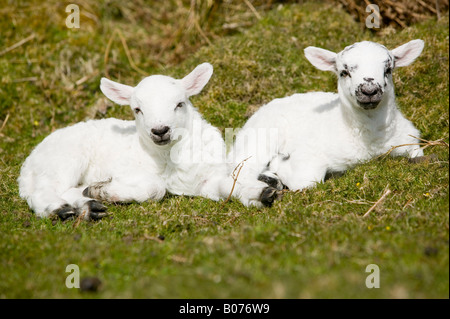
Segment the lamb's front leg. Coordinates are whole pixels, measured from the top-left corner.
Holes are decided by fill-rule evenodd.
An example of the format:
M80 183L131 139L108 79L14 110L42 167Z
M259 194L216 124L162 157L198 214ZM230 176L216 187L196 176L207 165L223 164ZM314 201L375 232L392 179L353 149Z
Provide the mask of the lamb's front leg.
M391 148L390 155L394 157L399 156L404 156L410 158L416 158L424 156L423 148L417 144L421 142L421 141L409 135L409 138L405 139L400 139L390 142L389 145Z
M283 189L283 185L280 180L276 175L269 172L262 173L265 171L267 163L250 162L248 163L244 163L240 169L235 170L234 174L235 176L231 178L234 184L233 197L237 198L246 206L252 206L261 207L266 206L271 207L274 201L274 200L280 197L281 191Z
M67 203L55 211L59 218L65 220L70 218L82 216L86 220L92 219L93 220L98 220L106 216L107 216L107 207L98 201L94 199L86 197L83 193L83 187L73 187L64 192L61 196Z
M261 180L248 180L242 181L237 181L235 188L235 196L246 206L267 207L271 207L276 199L280 198L282 188L276 188L267 184L267 183Z
M143 202L147 200L154 200L158 201L164 197L166 190L166 186L164 181L159 176L150 174L144 174L140 173L131 173L125 176L114 176L107 180L95 183L90 185L84 189L83 194L87 197L109 202Z
M275 196L276 190L265 183L257 180L247 181L247 183L243 183L240 181L236 181L233 177L225 175L220 176L216 176L205 182L199 195L214 200L227 199L231 196L238 199L246 206L270 206L272 203Z

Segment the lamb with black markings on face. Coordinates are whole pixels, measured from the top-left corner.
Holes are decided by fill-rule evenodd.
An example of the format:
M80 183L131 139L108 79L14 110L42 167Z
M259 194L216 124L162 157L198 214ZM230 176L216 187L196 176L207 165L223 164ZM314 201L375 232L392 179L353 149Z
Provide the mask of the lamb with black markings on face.
M339 75L339 87L343 94L347 94L351 97L355 98L356 105L366 109L374 109L379 105L383 98L385 88L393 86L391 73L394 67L394 58L391 52L381 45L373 42L365 41L353 45L348 47L338 54L336 58L336 71ZM304 51L307 56L309 51Z
M338 93L313 92L277 99L261 107L247 122L237 135L230 157L231 162L238 163L246 158L253 158L242 169L238 183L242 189L250 188L263 181L273 187L265 192L274 199L284 185L292 190L300 190L322 181L328 173L342 172L355 165L371 159L390 150L392 146L407 144L407 146L396 148L390 154L394 156L402 155L414 158L424 154L417 144L420 133L401 113L396 105L392 72L395 68L409 65L421 54L424 44L422 40L413 40L393 50L389 50L383 45L367 41L359 42L347 47L339 53L315 47L307 47L304 51L306 57L317 69L334 72L338 78ZM252 132L263 129L268 130L278 130L278 137L264 144L260 152L254 152L247 147L246 137ZM247 200L248 205L261 205L266 203ZM273 200L266 201L270 206Z

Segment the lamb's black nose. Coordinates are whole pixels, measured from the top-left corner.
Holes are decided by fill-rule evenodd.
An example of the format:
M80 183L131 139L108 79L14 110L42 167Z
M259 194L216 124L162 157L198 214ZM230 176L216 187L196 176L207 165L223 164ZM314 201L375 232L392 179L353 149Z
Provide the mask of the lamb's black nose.
M160 137L167 133L169 131L170 127L166 126L164 126L160 127L151 129L151 132L155 135L160 136Z
M363 85L361 88L361 92L365 95L369 96L373 96L373 95L377 94L379 89L378 86L374 85Z

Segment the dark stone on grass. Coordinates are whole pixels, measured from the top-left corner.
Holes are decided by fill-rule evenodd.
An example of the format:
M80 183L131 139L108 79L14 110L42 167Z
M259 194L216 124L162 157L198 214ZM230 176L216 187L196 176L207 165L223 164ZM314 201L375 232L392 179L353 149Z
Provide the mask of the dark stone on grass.
M425 255L430 257L435 256L438 254L438 249L435 247L428 246L424 248L424 253Z
M80 290L83 292L97 292L102 283L97 277L85 277L87 278L82 278L80 282Z

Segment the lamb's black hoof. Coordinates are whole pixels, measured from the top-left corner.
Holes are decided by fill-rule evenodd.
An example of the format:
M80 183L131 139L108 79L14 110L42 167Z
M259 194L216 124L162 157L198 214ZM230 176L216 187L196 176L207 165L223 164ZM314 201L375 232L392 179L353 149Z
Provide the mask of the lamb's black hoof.
M92 185L87 187L83 190L82 195L85 197L92 198L96 200L104 200L104 193L101 188L101 186L98 182L98 184Z
M91 197L90 191L89 190L89 186L87 187L83 190L82 195L86 197Z
M275 199L278 198L278 193L279 191L275 188L270 186L265 188L264 189L261 194L260 199L261 203L265 206L267 207L271 207Z
M258 176L258 180L261 181L278 190L282 190L284 187L284 186L279 178L274 174L273 173L274 177L270 176L267 175L263 173Z
M85 188L82 193L84 197L92 198L98 200L104 200L108 201L108 194L105 189L105 185L106 187L110 182L111 184L112 178L108 179L109 180L94 183Z
M65 204L53 212L63 221L73 217L76 217L78 214L76 209L70 205L69 204Z
M89 218L93 220L98 220L108 215L108 213L106 213L107 207L102 204L98 201L94 200L91 200L86 203L89 211Z

